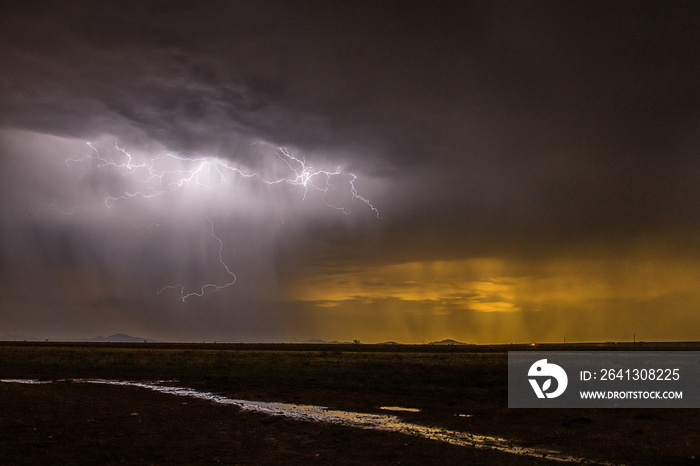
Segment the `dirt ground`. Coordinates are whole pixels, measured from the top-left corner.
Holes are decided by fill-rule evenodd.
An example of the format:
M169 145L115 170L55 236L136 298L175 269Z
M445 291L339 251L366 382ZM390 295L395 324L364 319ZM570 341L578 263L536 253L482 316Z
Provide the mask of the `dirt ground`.
M183 399L136 388L61 383L49 385L0 384L2 403L2 426L0 430L0 463L9 465L62 464L301 464L505 464L539 464L531 459L514 456L504 459L502 453L460 447L404 435L310 422L302 422L250 412L201 400Z
M176 385L202 389L234 398L311 404L352 411L382 413L379 406L409 406L422 411L397 413L404 420L418 424L507 438L524 447L553 449L571 455L614 464L698 464L700 456L700 424L696 410L686 409L507 409L506 355L501 352L472 353L464 352L422 353L358 351L295 351L191 348L73 347L0 346L0 378L38 378L55 382L35 385L0 382L0 464L383 464L554 464L546 459L453 445L406 435L276 417L197 399L176 397L139 388L75 383L63 379L84 377L152 381L168 378Z

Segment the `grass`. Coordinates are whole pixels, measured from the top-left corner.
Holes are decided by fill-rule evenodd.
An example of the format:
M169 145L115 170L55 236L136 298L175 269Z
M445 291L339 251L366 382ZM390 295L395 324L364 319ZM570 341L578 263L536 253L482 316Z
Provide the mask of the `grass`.
M481 380L504 376L507 361L505 353L429 353L321 351L208 349L191 349L184 345L180 348L161 348L151 345L129 346L93 345L87 346L28 346L0 346L0 373L6 377L21 376L43 379L105 377L111 378L214 380L233 383L237 381L264 386L274 385L289 389L313 386L332 390L345 389L372 391L379 389L426 392L437 390L449 391L462 390L468 381L467 377L478 373Z
M388 405L418 408L421 412L399 414L407 421L468 432L507 437L524 446L550 448L578 456L631 464L692 464L700 439L696 410L551 409L533 410L507 408L507 349L533 349L529 347L447 347L348 345L233 345L0 343L0 378L33 378L49 380L92 378L151 381L171 380L176 384L243 399L304 403L362 412L380 412L379 407ZM187 464L210 463L213 456L204 453L201 460L185 455L184 450L211 441L214 449L234 445L236 453L221 456L224 462L259 464L307 464L323 457L328 462L341 462L338 454L365 464L416 464L418 459L440 458L433 464L493 463L538 464L542 461L422 442L417 450L405 445L415 439L387 435L384 442L357 430L281 420L188 401L186 406L166 396L125 388L57 383L39 386L0 385L0 464L34 463L39 459L29 446L17 453L12 444L30 445L35 441L32 426L45 425L67 437L66 442L80 442L78 434L66 433L72 429L95 429L101 436L119 435L135 426L130 411L150 411L148 427L138 431L161 456L129 456L130 437L101 448L114 448L114 458L127 458L128 463L165 464L187 457ZM245 438L217 438L218 432L238 432L253 444L273 450L265 453L245 447ZM191 441L178 435L176 445L168 436L174 426L192 432ZM218 423L219 430L191 429L198 419ZM57 462L78 463L67 446ZM41 452L54 447L48 437L39 442ZM661 349L698 349L685 344ZM3 455L2 445L16 453ZM114 397L125 397L119 405ZM72 397L89 397L81 401Z

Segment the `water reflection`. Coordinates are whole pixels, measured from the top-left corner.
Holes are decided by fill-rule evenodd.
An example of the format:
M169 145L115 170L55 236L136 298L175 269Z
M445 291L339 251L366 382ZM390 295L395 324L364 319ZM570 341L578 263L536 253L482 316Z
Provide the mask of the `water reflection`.
M379 409L383 410L401 412L420 412L421 410L417 408L412 408L396 406L381 406Z
M43 381L32 379L1 379L0 382L8 383L27 384L32 384L30 385L39 384L47 384L54 383L51 381Z
M595 464L611 464L606 462L594 462L583 458L566 455L557 451L539 448L528 448L515 445L506 438L461 432L437 427L430 427L405 422L393 415L375 414L332 410L325 407L275 402L252 401L229 398L209 392L204 392L187 388L150 383L96 379L74 379L70 382L136 387L172 395L205 400L221 404L237 406L241 409L300 420L330 423L360 428L401 433L444 442L455 445L496 450L507 453L548 459L553 461ZM0 382L32 384L51 383L27 379L0 379ZM381 407L411 411L416 408Z

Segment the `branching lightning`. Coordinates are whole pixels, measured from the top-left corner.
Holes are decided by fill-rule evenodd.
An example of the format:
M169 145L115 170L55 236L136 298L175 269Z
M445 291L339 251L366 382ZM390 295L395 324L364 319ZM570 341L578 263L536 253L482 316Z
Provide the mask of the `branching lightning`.
M185 293L185 287L181 284L165 286L157 291L157 294L161 294L165 289L180 289L180 297L183 302L188 298L194 296L203 297L208 289L212 289L214 291L231 286L236 282L236 275L230 270L228 265L224 262L223 253L224 246L221 239L215 235L213 221L207 217L211 228L211 235L219 244L218 254L219 262L223 267L230 278L231 278L229 282L224 284L219 285L210 283L204 284L198 292Z
M112 150L87 142L90 151L81 157L66 160L66 166L71 167L91 162L93 169L104 171L128 182L128 188L121 192L110 192L102 199L105 206L110 209L118 202L124 202L136 199L148 199L166 195L190 185L197 185L211 190L223 185L232 185L235 179L256 179L267 185L290 185L290 190L301 189L303 201L312 192L318 192L324 205L348 214L347 207L335 204L328 199L331 192L340 189L334 183L345 183L350 201L357 200L366 205L377 217L381 218L379 211L370 201L359 193L355 185L358 176L352 173L344 173L339 167L333 170L320 169L310 166L305 159L293 155L288 149L281 147L275 152L276 158L284 164L280 167L287 174L271 179L258 172L241 170L228 160L212 157L186 157L170 153L147 157L141 162L125 149L115 144ZM224 259L224 242L215 233L214 221L207 217L210 227L210 235L219 245L218 253L219 263L228 277L224 283L206 283L196 291L187 291L183 284L167 285L157 290L157 295L169 289L178 289L183 302L191 297L203 297L207 293L232 286L236 281L236 276ZM71 214L84 206L76 206L63 214Z
M285 148L279 148L277 154L278 158L284 162L294 174L294 177L280 179L273 181L264 181L268 184L287 183L294 186L304 186L304 200L310 189L316 190L323 193L322 198L325 205L347 213L345 208L328 203L326 199L326 195L333 186L331 180L333 176L340 176L342 173L339 167L333 172L327 170L315 169L307 165L304 158L300 159L294 156ZM350 173L351 180L349 181L350 191L353 200L357 199L364 203L376 214L377 218L381 218L378 210L365 198L359 194L355 187L356 175ZM320 185L315 184L317 179L320 179Z
M220 176L220 182L228 184L226 174L248 178L258 178L265 184L272 185L284 183L296 187L304 187L303 200L311 190L322 192L323 204L346 213L348 209L328 202L326 196L333 187L332 178L344 175L339 167L332 171L314 168L306 164L305 158L299 158L283 147L279 148L275 155L290 169L291 176L270 180L265 179L257 172L247 173L233 166L225 160L208 157L189 158L169 153L164 156L176 160L195 163L195 167L190 169L170 170L158 167L157 163L163 156L156 156L143 163L134 163L132 155L124 149L115 144L115 150L123 155L123 161L105 158L94 144L87 142L92 151L78 159L71 158L66 161L67 166L88 160L96 161L96 168L109 167L117 174L123 176L133 176L132 181L139 181L139 175L144 189L133 191L127 191L117 196L107 196L104 201L107 207L112 207L116 201L129 199L135 197L149 198L163 195L179 189L188 184L198 184L211 189L212 185L202 180L202 175L215 171ZM356 175L348 172L351 198L359 200L371 209L377 217L381 218L378 209L366 198L359 194L355 186Z

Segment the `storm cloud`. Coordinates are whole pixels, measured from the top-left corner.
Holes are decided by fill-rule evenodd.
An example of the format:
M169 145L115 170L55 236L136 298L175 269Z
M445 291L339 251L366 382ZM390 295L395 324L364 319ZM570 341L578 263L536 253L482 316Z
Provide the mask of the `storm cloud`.
M628 338L635 330L646 339L690 339L698 337L700 296L693 285L700 274L697 233L699 220L700 66L697 49L700 11L689 2L316 2L151 2L4 2L0 10L0 204L1 268L0 334L34 335L40 338L72 338L121 332L163 339L273 341L309 338L420 341L447 338L477 342L568 339L601 340ZM300 175L279 150L287 150L306 166L337 175L318 177L312 184L267 182ZM153 197L148 194L196 171L197 181ZM235 284L181 300L207 283L227 284L235 274ZM129 171L103 162L127 163L149 166Z

